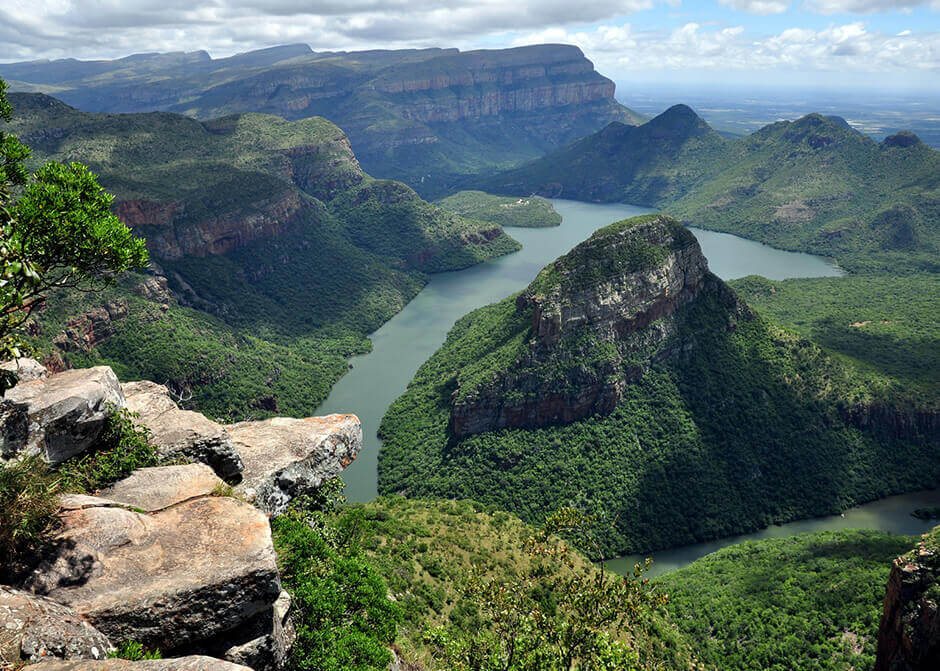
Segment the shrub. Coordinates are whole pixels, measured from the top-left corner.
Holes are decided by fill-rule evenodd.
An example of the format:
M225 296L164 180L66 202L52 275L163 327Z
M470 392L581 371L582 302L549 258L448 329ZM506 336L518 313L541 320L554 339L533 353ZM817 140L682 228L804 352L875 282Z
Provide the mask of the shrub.
M58 507L58 496L61 490L61 480L49 471L45 463L37 458L26 458L0 467L0 580L7 577L6 573L13 573L21 565L24 558L34 554L54 519L53 515Z
M128 475L136 469L158 465L159 461L157 450L149 441L149 432L133 422L134 415L125 409L113 409L108 426L97 449L66 462L58 470L65 491L81 493L92 493Z

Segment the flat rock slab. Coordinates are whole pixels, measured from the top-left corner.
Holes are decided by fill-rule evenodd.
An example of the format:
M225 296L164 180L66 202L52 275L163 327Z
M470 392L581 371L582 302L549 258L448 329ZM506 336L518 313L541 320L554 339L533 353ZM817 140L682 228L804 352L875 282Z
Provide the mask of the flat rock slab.
M151 439L163 459L182 457L210 465L220 477L228 479L237 475L243 468L242 461L227 432L221 425L210 420L200 413L180 409L172 398L167 387L148 381L124 383L123 388L128 408L139 415L137 422L151 431Z
M41 662L30 667L30 671L252 671L247 667L210 657L200 656L189 656L176 658L155 660L130 661L121 659L89 660L60 661L54 660Z
M88 449L96 442L105 428L113 408L125 407L125 399L119 382L113 371L107 365L92 368L70 370L48 377L22 382L7 391L0 402L0 458L9 458L22 453L41 456L50 463L57 464Z
M148 512L156 512L197 497L209 495L226 485L208 465L200 463L183 465L145 468L136 470L128 477L100 492L100 497Z
M28 588L71 607L113 641L133 640L165 652L211 638L238 626L273 606L281 591L267 516L252 506L232 498L211 496L188 500L150 516L110 505L63 510L58 514L62 525L56 555L37 569L28 582Z
M237 423L226 427L245 464L241 482L236 488L236 492L255 503L261 509L273 515L285 513L291 498L314 492L327 481L338 475L356 458L362 445L362 428L358 418L348 413L302 419L276 418L262 421Z
M73 609L46 598L0 585L0 666L7 664L15 666L22 661L37 661L45 657L103 659L112 648L107 638L78 615Z

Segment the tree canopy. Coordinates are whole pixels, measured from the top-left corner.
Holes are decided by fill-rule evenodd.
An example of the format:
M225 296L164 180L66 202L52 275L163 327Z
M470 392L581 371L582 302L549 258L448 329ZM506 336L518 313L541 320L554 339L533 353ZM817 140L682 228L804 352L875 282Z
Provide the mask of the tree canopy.
M115 275L130 269L146 267L149 259L144 240L137 237L109 210L114 198L102 189L93 173L80 163L47 163L30 175L26 163L31 151L16 136L0 130L0 359L19 355L17 331L53 289L68 287L88 287L112 281ZM6 83L0 78L0 124L11 121L13 110L6 97Z

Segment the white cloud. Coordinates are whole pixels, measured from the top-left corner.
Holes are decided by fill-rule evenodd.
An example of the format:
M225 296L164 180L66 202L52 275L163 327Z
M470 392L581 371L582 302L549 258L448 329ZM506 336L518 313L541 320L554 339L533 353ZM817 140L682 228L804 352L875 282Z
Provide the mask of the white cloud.
M577 44L593 59L600 71L615 77L638 71L677 70L754 71L782 69L806 71L855 72L937 72L940 77L940 33L926 32L895 35L868 31L863 22L852 22L821 29L789 28L775 35L756 39L741 27L704 27L696 23L688 23L668 33L640 31L628 25L615 27L603 26L588 32L543 31L519 38L515 44L531 44L546 40Z
M900 11L904 13L910 13L913 8L928 6L934 9L940 9L940 0L805 0L804 5L809 10L823 14L837 14L841 13L862 14L884 13L894 11Z
M673 4L679 0L594 0L580 3L567 0L452 0L445 3L436 0L212 0L197 4L190 0L32 0L5 0L0 8L0 61L42 57L114 57L142 51L169 51L205 49L218 56L293 41L308 43L316 50L437 45L461 46L489 35L605 21L663 3Z
M759 15L779 14L786 12L789 7L789 0L719 0L720 4L731 7L737 10Z

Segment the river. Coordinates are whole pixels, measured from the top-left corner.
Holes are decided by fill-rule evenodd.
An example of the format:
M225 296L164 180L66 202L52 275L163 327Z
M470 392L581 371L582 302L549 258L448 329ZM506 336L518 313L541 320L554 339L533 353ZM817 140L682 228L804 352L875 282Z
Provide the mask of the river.
M376 478L377 456L381 444L375 433L387 408L404 390L419 366L438 349L455 321L469 311L501 299L527 286L541 268L585 239L595 230L618 220L654 211L644 208L619 204L595 204L555 199L552 204L564 219L559 227L533 229L512 228L507 231L524 246L521 251L460 271L433 275L423 291L400 312L369 337L374 345L371 353L351 359L352 369L334 386L329 396L317 410L317 414L354 413L361 419L364 432L363 447L356 461L345 471L346 495L350 501L370 501L377 495ZM774 280L796 277L832 276L841 274L838 268L826 260L809 254L787 252L731 235L692 228L714 273L727 280L757 273ZM716 549L720 544L714 544L712 550L687 549L690 556ZM657 564L667 566L666 553L657 556ZM681 548L674 550L676 563L680 562ZM925 505L935 504L917 503L906 510ZM900 532L912 533L898 527L889 527ZM793 525L767 530L786 529Z

